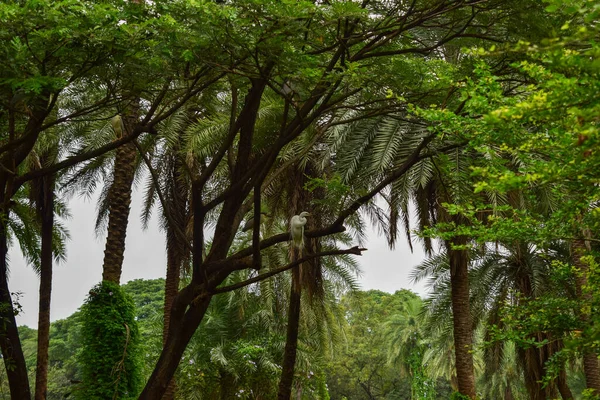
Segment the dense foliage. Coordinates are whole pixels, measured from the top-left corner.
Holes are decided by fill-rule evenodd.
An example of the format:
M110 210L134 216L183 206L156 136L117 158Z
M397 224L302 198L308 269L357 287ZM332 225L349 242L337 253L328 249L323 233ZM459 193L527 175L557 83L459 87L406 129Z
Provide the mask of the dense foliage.
M566 399L600 397L600 264L598 260L600 139L600 6L593 0L335 1L197 0L7 0L0 4L0 348L5 366L0 394L21 400L65 397L165 399L184 398L343 398ZM64 256L65 233L53 215L66 215L64 195L93 193L100 189L96 229L107 232L103 277L76 315L49 326L53 260ZM432 291L425 302L411 293L356 292L355 274L367 223L377 226L393 248L404 231L411 247L416 236L430 257L415 270L415 279L428 280ZM128 283L138 309L119 286L134 183L146 179L143 222L157 209L166 239L166 281ZM7 254L10 245L19 245L27 260L40 272L39 330L16 326L14 298L9 288ZM307 210L309 217L296 232L295 249L288 247L290 218Z
M125 292L119 286L105 281L93 288L90 292L80 312L81 329L80 333L82 340L81 347L77 358L81 368L81 383L75 392L76 398L85 399L128 398L135 398L141 388L141 370L137 364L141 364L140 343L140 337L134 303Z
M178 397L182 399L205 398L218 398L225 389L229 398L269 398L275 395L282 355L285 321L265 321L265 308L256 294L249 291L242 296L220 296L211 307L210 316L204 327L193 340L178 371L178 381L181 386ZM345 339L339 341L325 355L311 348L310 333L306 331L298 375L297 393L306 399L359 399L363 398L400 399L410 396L412 382L415 378L409 373L398 374L398 363L387 359L389 322L405 311L411 302L421 300L409 291L400 291L392 295L377 291L370 291L348 296L340 303L342 320L338 321L345 331ZM83 316L85 307L66 319L53 322L51 328L50 353L50 379L48 399L61 399L67 396L82 396L85 372L80 363L85 349L81 332L84 327ZM152 368L161 346L160 341L153 340L161 330L162 290L164 279L147 281L136 280L123 285L122 291L132 298L137 310L136 319L142 337L146 338L140 345L146 367ZM35 364L35 331L23 326L21 332L30 372ZM441 381L436 390L439 396L446 397L449 393L449 386ZM8 389L4 381L0 386L0 398L8 398ZM116 335L122 343L122 330ZM363 379L372 381L365 385L363 389ZM113 296L107 295L109 301L114 302Z

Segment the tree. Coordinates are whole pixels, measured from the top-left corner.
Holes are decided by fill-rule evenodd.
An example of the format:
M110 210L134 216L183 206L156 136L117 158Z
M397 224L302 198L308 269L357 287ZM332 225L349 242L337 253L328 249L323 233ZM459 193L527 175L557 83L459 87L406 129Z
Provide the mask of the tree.
M518 189L525 190L530 193L553 184L558 206L550 215L535 211L510 208L507 213L493 218L493 224L485 226L474 221L473 235L486 240L513 240L518 237L528 237L537 244L542 246L553 240L562 239L586 241L594 238L584 233L597 223L591 212L597 199L596 186L590 182L593 173L590 168L597 162L588 140L596 129L591 105L596 95L594 90L598 83L597 71L588 61L586 54L595 51L595 42L591 37L597 29L589 24L597 15L597 11L591 9L583 1L565 5L560 2L551 2L547 10L575 16L562 26L563 37L555 37L540 42L537 48L527 42L507 50L515 55L529 49L530 60L519 62L516 67L531 83L527 91L511 98L502 95L507 88L483 61L477 67L479 78L468 85L469 99L466 109L468 114L459 119L445 118L446 122L459 123L464 127L471 148L490 157L486 163L474 169L475 185L474 190L505 194ZM587 373L590 389L597 388L597 358L594 351L582 344L588 363ZM521 161L517 168L505 164L506 155ZM473 214L460 208L459 213L473 215L488 205L476 206ZM581 264L583 273L577 286L584 286L586 268ZM582 294L581 303L590 305L590 298ZM579 265L580 253L573 261ZM500 148L502 155L495 153L494 148ZM585 76L585 81L579 81L578 76ZM586 317L584 312L583 317L584 326ZM489 132L474 138L485 131Z
M564 297L570 289L558 287L552 279L551 264L561 259L560 251L549 249L543 251L525 243L517 242L505 246L499 244L474 250L469 272L472 292L470 298L471 310L475 325L480 327L480 341L484 342L483 357L485 366L481 379L485 391L494 391L515 397L519 391L518 382L522 381L531 399L546 399L555 397L557 388L564 398L572 398L566 379L564 360L553 360L563 346L562 337L541 327L539 331L527 330L527 334L517 341L511 334L497 336L497 332L510 331L505 325L503 308L507 304L523 304L553 293L561 293ZM436 325L443 325L444 315L450 310L449 295L448 255L441 253L418 266L414 276L417 281L431 276L433 289L432 297L428 302L429 323L432 327ZM523 376L519 379L511 379L503 373L517 371ZM519 369L508 367L506 363L510 359L516 359ZM513 381L513 385L500 384ZM490 386L491 381L496 385Z
M37 216L40 222L41 249L39 270L40 278L38 324L38 341L36 371L35 400L45 400L47 396L48 364L50 321L50 308L52 285L52 271L53 267L55 226L54 225L55 203L55 178L52 174L32 182L32 186L30 190L32 201L35 205ZM56 158L57 147L53 145L46 153L36 157L34 169L53 162Z
M82 366L82 382L76 393L77 397L81 399L98 398L135 398L141 387L142 380L140 364L139 332L134 313L135 309L132 301L120 287L109 281L105 281L92 290L82 309L82 348L78 358Z
M389 96L387 87L406 89L405 76L397 72L408 65L415 76L425 61L439 56L438 50L458 39L488 38L488 27L503 18L504 13L494 11L508 3L492 1L389 3L385 2L297 3L272 4L257 0L220 4L209 2L157 2L143 6L118 1L99 4L69 0L59 3L43 1L2 3L0 15L11 23L2 33L3 72L2 95L9 111L2 119L6 138L0 149L0 203L4 204L1 216L6 222L10 205L19 187L31 179L53 173L111 151L150 134L156 134L160 124L191 101L206 95L217 97L236 92L245 95L231 110L224 134L210 139L202 154L191 152L185 142L180 149L195 160L187 172L191 187L190 217L193 221L192 281L178 293L171 308L169 333L156 368L141 398L161 398L190 339L202 320L213 295L238 286L220 287L229 274L239 270L260 269L260 253L287 240L285 233L261 239L256 235L253 245L232 254L232 245L245 207L254 189L255 199L281 156L291 147L301 145L300 135L312 126L326 125L345 111L358 110L354 120L388 113L406 105ZM116 108L125 109L139 98L139 113L120 139L95 133L95 145L87 148L83 136L77 138L74 155L37 171L20 174L17 169L31 151L41 133L54 125L65 124L76 130L97 118L106 121ZM374 179L366 190L357 190L342 200L330 224L306 232L309 238L324 237L344 230L344 222L415 164L431 155L427 149L438 133L420 132L412 137L417 145L395 160L391 171ZM0 265L0 301L9 305L1 316L9 322L0 342L4 355L14 354L16 368L8 370L13 396L24 399L29 396L25 366L16 329L4 265ZM281 105L276 129L262 131L257 123L262 102L269 96L279 96ZM358 248L317 252L298 262L323 256L361 253ZM247 281L261 280L295 266L291 263ZM193 118L206 121L215 115L209 109L198 109ZM416 84L406 99L427 97ZM214 221L216 234L209 242L207 224ZM6 246L0 243L0 258L5 264ZM73 107L60 106L70 97ZM254 209L257 222L261 218L258 206ZM6 242L5 228L0 242Z
M388 361L395 365L399 365L410 378L411 382L411 399L432 399L436 397L434 381L427 377L425 368L423 364L423 358L426 347L423 336L424 331L422 325L422 300L416 297L406 301L402 310L392 315L386 323L386 337L389 349L388 356Z

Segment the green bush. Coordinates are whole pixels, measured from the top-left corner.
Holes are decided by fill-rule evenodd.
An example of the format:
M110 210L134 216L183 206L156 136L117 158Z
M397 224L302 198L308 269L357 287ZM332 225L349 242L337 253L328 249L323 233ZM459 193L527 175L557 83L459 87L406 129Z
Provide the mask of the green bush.
M129 399L136 398L141 388L142 381L141 374L142 363L139 348L140 343L138 326L135 317L135 307L131 298L116 284L105 281L91 289L89 295L81 309L82 327L82 348L78 356L82 369L82 382L74 394L77 399L96 400L115 399Z
M453 392L450 399L453 400L471 400L469 396L464 395L458 392Z

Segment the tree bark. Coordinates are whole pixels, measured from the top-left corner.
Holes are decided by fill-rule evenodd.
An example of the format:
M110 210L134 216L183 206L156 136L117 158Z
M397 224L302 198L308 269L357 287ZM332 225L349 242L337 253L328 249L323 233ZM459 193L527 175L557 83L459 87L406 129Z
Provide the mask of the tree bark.
M534 400L545 400L550 397L553 387L553 383L543 387L542 380L546 372L545 365L548 359L546 352L547 350L547 346L543 346L540 348L533 347L526 349L519 349L519 355L523 369L523 374L525 385L529 395L529 399ZM535 341L540 341L543 339L539 337Z
M169 325L171 321L171 308L179 287L179 274L180 270L179 265L173 259L172 251L167 250L167 278L165 281L165 304L164 315L163 338L163 346L166 345L169 334ZM165 393L162 398L165 400L173 400L175 397L175 392L178 390L174 378L170 381Z
M292 269L292 281L289 302L286 341L282 366L282 372L279 385L278 400L289 400L291 395L297 352L297 346L300 315L301 296L300 273L300 268L299 266Z
M116 155L114 165L113 182L109 190L109 217L107 237L104 255L102 280L108 281L119 284L121 275L124 255L126 234L130 209L132 186L135 172L136 148L133 143L128 143L116 149Z
M42 195L41 204L37 207L41 212L41 243L40 282L40 289L38 323L38 332L37 355L35 397L36 400L45 400L47 396L48 372L48 361L50 318L50 311L52 284L53 264L53 251L54 205L54 186L52 177L49 176L42 179Z
M567 376L566 372L564 368L562 368L557 379L557 387L561 396L563 400L573 400L574 398L572 393L568 385L567 380Z
M476 398L476 394L472 350L472 319L470 311L470 307L468 267L468 255L466 250L456 250L452 248L452 245L462 246L467 244L467 237L456 237L452 243L446 242L449 258L451 277L451 294L453 318L453 327L455 351L456 372L457 376L458 389L460 393L474 399Z
M5 223L8 219L8 213L4 212L1 219L0 228L0 336L0 346L2 353L11 395L11 399L26 400L30 399L31 395L28 376L25 361L19 336L15 317L14 308L8 285L7 266L7 252L8 252L6 227Z
M592 295L584 289L587 285L587 275L589 269L587 263L583 262L582 258L587 253L588 249L585 240L580 239L572 241L571 249L573 264L579 270L576 274L576 289L577 295L581 302L586 305L591 305L592 299ZM600 394L600 368L598 362L598 355L593 350L585 349L583 355L584 373L586 381L586 388L594 390L596 394ZM580 309L579 317L582 322L584 327L582 335L586 335L586 328L590 320L590 316L589 312Z
M164 315L163 338L163 346L166 345L170 323L170 312L174 299L178 292L180 268L178 263L173 258L172 250L167 249L167 272L165 284ZM164 400L170 400L174 399L176 388L176 383L174 377L170 382L165 393L162 398Z
M171 307L178 292L179 286L181 267L189 253L182 241L183 239L177 236L176 228L170 224L176 223L181 232L185 231L187 219L187 213L188 187L182 180L180 173L181 164L178 160L178 156L174 155L172 164L169 173L171 181L168 185L168 188L169 210L163 210L164 213L170 213L172 219L167 225L167 270L165 284L164 313L163 340L163 347L166 343L170 326ZM171 400L175 399L176 385L175 379L172 379L169 384L165 393L162 400Z
M203 318L209 305L212 296L207 296L197 300L191 301L182 298L192 292L198 293L206 291L199 288L195 288L188 286L177 295L173 303L171 310L169 335L152 374L138 399L141 400L161 400L175 372L187 345Z

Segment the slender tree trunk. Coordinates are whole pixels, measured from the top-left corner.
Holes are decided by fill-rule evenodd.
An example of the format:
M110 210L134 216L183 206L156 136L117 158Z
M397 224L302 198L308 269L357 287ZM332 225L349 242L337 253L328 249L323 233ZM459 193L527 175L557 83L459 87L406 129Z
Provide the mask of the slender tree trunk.
M292 280L288 313L288 319L286 341L282 366L282 372L279 385L278 400L290 400L295 368L297 349L297 345L300 315L301 296L300 273L299 267L292 268Z
M587 286L588 265L582 261L582 257L587 253L587 246L584 240L574 240L571 245L571 249L573 264L578 270L576 277L576 290L578 298L585 304L591 304L592 300L591 294L583 289ZM593 390L600 395L600 369L598 361L598 356L593 350L585 349L583 356L584 371L586 382L586 387ZM589 324L590 316L587 312L581 310L579 317L584 326L584 336L586 331L585 327Z
M175 154L170 168L169 175L171 182L169 182L167 187L169 203L168 210L163 210L164 213L169 213L172 218L167 225L167 269L165 285L164 314L163 339L163 347L166 343L170 326L171 307L178 292L179 286L181 267L189 253L185 246L181 237L177 236L176 227L170 225L174 222L182 233L185 231L187 219L188 186L180 175L180 171L182 167L177 155ZM176 385L175 379L172 379L163 397L163 400L171 400L175 399Z
M468 259L468 255L466 250L458 250L452 249L451 243L447 242L446 245L449 257L451 276L451 294L453 318L453 327L455 351L456 372L457 376L458 389L460 393L469 397L475 400L476 395L472 349L473 336L472 331L472 320L470 311L469 294ZM453 245L462 246L467 244L467 237L458 237L453 240Z
M8 250L6 226L4 221L8 221L8 213L4 212L1 219L0 228L0 317L1 321L0 326L0 346L2 353L11 395L11 399L20 400L26 400L31 399L31 395L26 365L18 332L11 295L8 287L7 264L7 254Z
M163 346L166 345L170 323L170 312L174 299L178 292L180 268L178 263L173 258L172 251L167 250L167 274L165 284L164 315L163 338ZM175 398L176 386L175 378L172 378L162 399L165 400L171 400Z
M558 377L557 378L557 387L560 394L563 400L573 400L574 398L572 393L568 385L567 380L567 376L565 368L562 368L559 373Z
M38 323L38 333L37 354L36 375L35 400L45 400L47 396L48 372L48 361L50 318L50 309L52 285L53 261L53 254L52 247L54 220L54 186L52 177L46 177L42 179L42 200L39 208L41 212L41 254L40 277L40 289Z
M114 165L113 182L109 190L109 218L106 245L104 254L103 271L102 280L113 282L120 285L120 278L122 269L126 235L131 199L132 187L135 171L136 148L133 143L128 143L116 149L116 155Z

